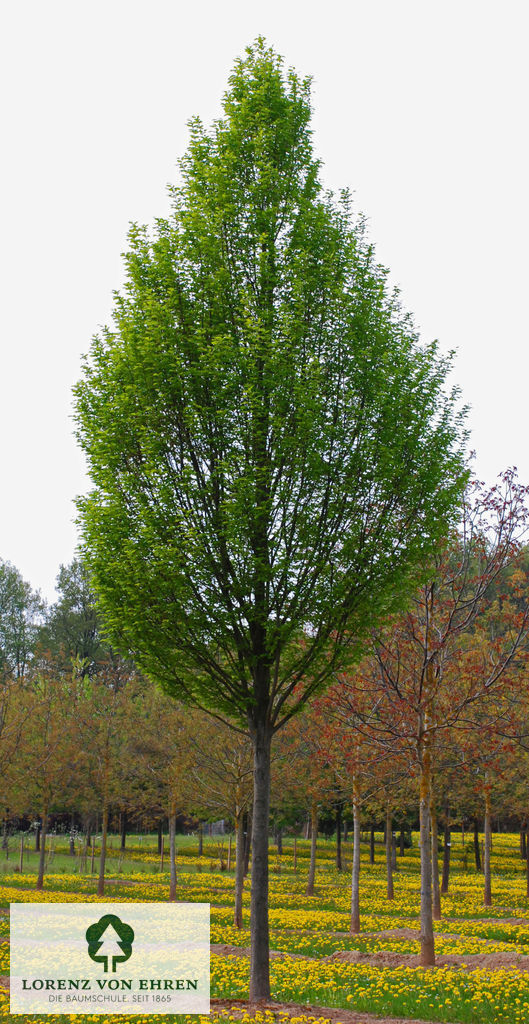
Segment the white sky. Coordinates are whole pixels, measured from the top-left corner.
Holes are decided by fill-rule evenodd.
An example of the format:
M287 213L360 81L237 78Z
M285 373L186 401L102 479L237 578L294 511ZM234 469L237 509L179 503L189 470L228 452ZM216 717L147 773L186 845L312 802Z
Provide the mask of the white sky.
M479 474L490 482L506 465L518 465L521 480L529 483L529 452L526 441L528 236L529 228L527 122L529 9L524 0L493 4L471 0L325 0L275 0L265 3L206 0L193 6L188 0L94 0L90 3L29 0L4 5L0 26L0 71L3 101L1 178L1 443L0 557L10 560L50 600L58 567L72 558L76 541L72 497L88 488L81 456L72 437L70 392L93 333L110 318L112 290L120 287L128 221L149 222L168 211L165 183L176 180L176 161L187 146L187 118L198 113L207 124L220 113L220 101L234 60L260 32L299 74L314 76L315 146L324 163L323 179L330 188L349 187L367 217L379 260L388 266L426 341L437 336L443 349L458 348L455 378L471 408L470 421Z

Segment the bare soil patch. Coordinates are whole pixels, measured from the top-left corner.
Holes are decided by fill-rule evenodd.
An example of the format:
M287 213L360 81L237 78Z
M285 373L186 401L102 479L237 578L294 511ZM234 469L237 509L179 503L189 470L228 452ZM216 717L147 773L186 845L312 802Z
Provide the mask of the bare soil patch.
M452 967L474 969L483 968L492 970L497 969L511 969L515 968L524 971L529 971L529 956L507 951L490 953L461 955L457 954L436 955L436 966L423 969L428 970L433 970L437 967ZM421 967L419 954L402 954L397 952L381 950L377 952L367 953L356 950L344 950L335 952L323 959L354 963L363 963L386 968L409 967Z
M317 1021L341 1022L341 1024L431 1024L431 1022L414 1018L381 1017L370 1014L304 1004L269 1002L263 1001L256 1003L240 1000L231 1000L211 999L211 1007L213 1011L230 1013L235 1016L242 1016L243 1012L254 1014L258 1011L271 1011L277 1020L286 1013L290 1017L306 1016L313 1017Z
M436 955L436 967L451 967L473 969L484 968L492 970L497 969L517 969L529 972L529 956L514 952L507 951L490 953L462 955L456 954ZM337 961L364 964L382 968L421 967L419 954L406 954L385 950L369 953L356 950L338 950L329 956L321 958L322 961ZM218 944L211 946L211 952L221 956L235 956L248 958L250 954L250 947L240 947L229 945ZM270 950L270 958L301 959L319 959L300 954L294 954L287 952ZM424 970L435 970L433 966Z

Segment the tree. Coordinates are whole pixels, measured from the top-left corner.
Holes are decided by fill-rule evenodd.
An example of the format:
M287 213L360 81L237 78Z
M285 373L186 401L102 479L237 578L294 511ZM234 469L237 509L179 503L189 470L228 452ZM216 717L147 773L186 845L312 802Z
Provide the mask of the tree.
M82 674L92 674L96 671L97 663L109 654L102 642L94 597L90 590L85 568L77 557L69 566L61 566L57 578L56 588L59 592L59 599L49 610L39 634L39 643L41 648L52 653L55 658L69 665L73 658L80 663Z
M58 672L52 661L43 661L30 682L21 681L17 695L26 720L15 762L7 772L8 784L11 779L11 806L22 814L39 812L41 819L40 852L36 889L42 890L46 863L46 843L50 812L63 801L65 792L70 793L79 769L79 748L74 735L74 716L77 703L77 680L75 671L69 675Z
M20 678L25 674L33 653L41 618L44 611L44 604L38 592L33 592L29 584L25 582L19 572L11 563L0 560L0 679L7 674Z
M514 567L521 555L520 543L527 530L527 489L518 484L513 471L505 471L500 483L487 491L475 482L468 491L463 502L459 531L440 544L430 578L419 588L406 614L390 617L375 638L372 656L363 664L364 685L380 691L379 719L371 721L371 728L387 751L407 749L418 773L421 858L421 965L429 966L435 963L432 899L431 807L435 774L442 765L441 740L450 730L468 723L508 678L508 674L518 662L529 631L529 606L517 573L507 574L498 612L498 588L508 566ZM437 853L435 849L435 870L437 874ZM508 600L510 587L514 599Z
M385 285L386 272L378 266L345 194L337 201L323 190L310 143L310 81L299 79L260 38L235 65L223 103L224 115L209 131L193 119L189 151L180 163L181 185L172 189L173 213L153 230L131 226L125 292L116 296L114 326L96 338L75 392L78 435L95 487L79 504L84 553L111 640L133 656L140 669L179 698L234 721L251 735L254 753L250 994L253 999L269 997L268 846L271 736L326 682L334 668L358 650L363 634L405 593L416 567L444 532L463 483L462 418L455 410L456 395L443 390L449 363L438 356L435 344L420 347L411 323Z

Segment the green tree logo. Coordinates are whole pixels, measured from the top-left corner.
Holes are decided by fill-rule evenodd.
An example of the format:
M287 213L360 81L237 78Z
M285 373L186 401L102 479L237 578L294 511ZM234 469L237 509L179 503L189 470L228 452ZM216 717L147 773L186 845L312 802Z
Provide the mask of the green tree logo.
M117 963L124 962L128 960L132 953L132 944L134 940L134 932L131 926L123 922L116 915L108 914L101 917L99 921L89 926L86 932L86 939L88 943L88 954L95 963L103 963L105 972L111 971L115 972Z

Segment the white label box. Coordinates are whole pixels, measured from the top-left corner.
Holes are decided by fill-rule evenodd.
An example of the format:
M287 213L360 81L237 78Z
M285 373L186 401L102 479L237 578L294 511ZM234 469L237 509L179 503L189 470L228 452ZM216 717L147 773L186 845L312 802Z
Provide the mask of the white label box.
M10 904L10 954L11 960L10 1013L67 1014L207 1014L210 1010L210 905L195 903L96 903Z

